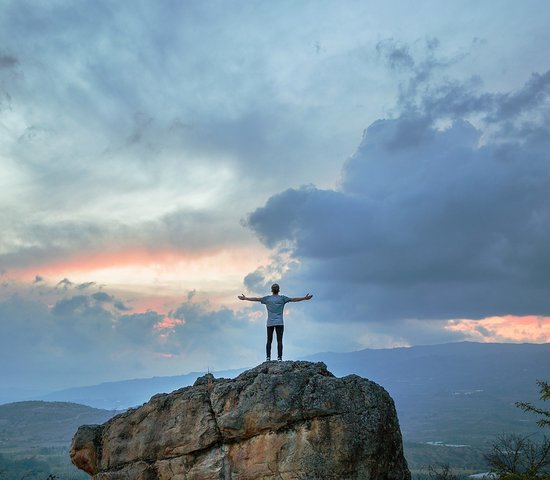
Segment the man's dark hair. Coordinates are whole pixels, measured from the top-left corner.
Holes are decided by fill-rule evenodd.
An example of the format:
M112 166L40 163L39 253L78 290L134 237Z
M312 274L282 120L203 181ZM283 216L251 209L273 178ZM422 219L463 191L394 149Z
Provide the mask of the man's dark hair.
M275 283L271 286L271 290L273 294L278 294L280 289L279 285L276 283Z

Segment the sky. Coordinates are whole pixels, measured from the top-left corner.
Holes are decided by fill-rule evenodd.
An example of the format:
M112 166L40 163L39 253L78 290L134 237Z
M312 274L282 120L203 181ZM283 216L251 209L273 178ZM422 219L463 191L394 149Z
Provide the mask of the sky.
M236 299L237 295L264 296L275 280L290 298L312 293L313 300L289 305L285 311L285 358L298 358L324 351L338 352L462 341L550 342L550 6L546 0L488 1L219 1L2 0L0 8L0 402L70 387L125 379L252 366L264 360L265 307Z

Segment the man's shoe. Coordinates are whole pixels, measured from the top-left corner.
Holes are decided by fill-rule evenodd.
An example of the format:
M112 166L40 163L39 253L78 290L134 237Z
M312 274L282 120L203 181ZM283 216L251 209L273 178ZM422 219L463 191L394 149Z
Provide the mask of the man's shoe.
M266 356L266 362L270 362L271 360L272 359L268 356L267 358Z
M283 361L282 360L282 357L278 357L277 360L279 362Z

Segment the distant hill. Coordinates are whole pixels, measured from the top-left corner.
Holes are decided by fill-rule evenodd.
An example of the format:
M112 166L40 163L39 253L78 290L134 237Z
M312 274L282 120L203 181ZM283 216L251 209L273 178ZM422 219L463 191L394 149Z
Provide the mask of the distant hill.
M323 361L336 376L343 376L354 373L377 382L387 390L395 400L404 437L415 442L441 442L452 445L465 444L481 445L496 433L510 431L531 433L538 431L533 418L515 407L515 401L536 401L538 397L537 379L550 379L550 344L504 344L461 342L438 345L385 349L368 349L347 353L321 353L304 358L311 361ZM156 393L169 392L191 384L206 372L194 372L186 375L112 382L93 386L69 389L51 394L41 399L69 401L111 410L140 405ZM213 373L217 377L232 378L245 369Z
M533 418L515 407L515 401L537 401L539 394L536 379L550 379L550 344L506 344L461 342L438 345L376 350L368 349L350 353L322 353L306 358L312 361L324 361L332 372L338 376L354 373L372 380L384 386L395 400L404 437L409 440L421 442L441 442L452 445L459 444L481 445L496 434L502 432L538 432Z
M40 397L41 400L50 401L66 401L109 410L122 410L143 404L153 396L159 393L169 393L177 389L194 384L195 380L208 372L192 372L187 374L176 376L136 379L114 382L108 382L97 385L71 388L51 393ZM233 378L245 370L243 369L214 372L215 378Z
M11 451L31 451L35 448L50 447L67 447L78 426L84 424L103 423L113 416L114 412L97 409L92 407L65 402L27 401L0 405L0 452L4 452L7 447Z
M550 380L550 344L485 344L464 342L439 345L377 350L369 349L348 353L322 353L305 358L310 361L323 361L334 375L343 376L354 373L379 383L389 392L395 401L403 435L407 460L413 472L429 464L447 463L465 473L480 472L485 467L482 454L498 433L506 432L540 434L534 418L515 407L515 401L537 402L539 395L536 379ZM168 392L190 385L206 372L194 372L185 375L113 382L52 393L42 400L60 400L22 402L0 405L0 471L2 467L2 457L13 459L31 457L57 467L50 470L61 478L85 479L69 465L67 450L71 438L81 424L103 423L118 410L140 405L157 393ZM237 376L243 369L213 373L217 378Z
M86 480L89 476L78 470L71 464L68 453L68 449L71 440L80 425L102 423L111 418L114 412L96 409L88 406L62 402L27 401L0 405L0 479L15 479L44 480L52 475L57 479Z

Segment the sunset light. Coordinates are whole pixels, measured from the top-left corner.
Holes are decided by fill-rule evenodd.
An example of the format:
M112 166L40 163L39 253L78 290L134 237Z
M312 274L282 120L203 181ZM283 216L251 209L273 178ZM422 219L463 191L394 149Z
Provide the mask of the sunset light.
M550 343L550 317L544 316L528 316L518 317L509 315L507 316L498 316L477 320L451 320L445 328L450 331L463 333L471 340L481 342L515 342Z

